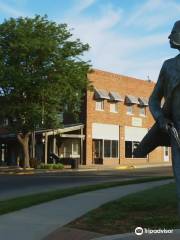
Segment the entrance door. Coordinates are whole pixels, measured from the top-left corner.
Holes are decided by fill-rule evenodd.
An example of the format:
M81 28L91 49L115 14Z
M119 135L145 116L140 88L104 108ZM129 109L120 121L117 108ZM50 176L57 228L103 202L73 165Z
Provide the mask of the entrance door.
M102 151L103 147L103 141L98 139L94 139L93 142L93 163L96 164L103 164L103 153L102 155L103 149Z
M169 161L169 148L165 146L164 149L164 161Z

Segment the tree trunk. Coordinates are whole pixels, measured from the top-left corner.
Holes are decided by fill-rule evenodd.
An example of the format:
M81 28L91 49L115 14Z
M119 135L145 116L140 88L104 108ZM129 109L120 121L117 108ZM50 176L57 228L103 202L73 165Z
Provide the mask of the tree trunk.
M29 137L30 133L25 133L27 134L18 134L17 137L23 149L24 159L23 168L25 169L30 167L29 154Z

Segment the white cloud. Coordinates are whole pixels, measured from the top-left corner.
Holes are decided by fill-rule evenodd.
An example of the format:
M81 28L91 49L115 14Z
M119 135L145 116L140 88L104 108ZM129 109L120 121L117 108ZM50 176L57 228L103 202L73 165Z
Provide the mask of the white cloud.
M176 18L178 19L180 15L180 4L178 4L173 0L165 0L167 1L161 0L148 0L143 4L139 5L136 10L131 13L126 23L126 26L137 26L145 28L148 30L153 30L162 26L170 22Z
M136 60L138 53L141 53L145 49L147 52L150 47L161 45L167 42L167 34L156 34L136 37L132 36L126 36L111 30L111 28L115 26L122 21L122 11L118 10L110 11L107 10L106 14L97 19L85 19L79 18L74 21L73 19L73 23L75 37L80 38L82 42L88 42L91 47L90 52L85 57L91 59L94 67L110 71L118 72L122 74L130 75L134 74L135 77L145 78L149 74L152 79L157 75L157 69L152 67L150 69L150 64L144 64L140 58ZM154 60L154 67L156 66L156 62ZM153 65L151 62L151 66Z
M21 11L20 11L14 7L11 6L0 1L0 12L2 12L12 17L26 16L25 15L25 13Z
M69 16L74 16L78 15L77 16L87 9L91 6L96 2L98 1L96 0L76 0L74 4L74 8L73 6L72 9L69 10L67 14Z
M106 30L111 28L118 24L122 18L123 12L122 8L121 10L120 8L115 10L112 6L113 5L106 5L105 9L104 7L100 10L104 13L103 14L97 21L96 19L96 25L97 23L96 28L102 29L100 30L104 29Z
M168 32L162 32L159 33L151 32L147 34L140 33L138 36L134 30L129 31L129 26L142 26L152 30L166 23L163 18L171 16L179 11L180 11L180 6L173 1L166 0L166 4L164 4L164 0L149 0L131 12L127 12L123 9L114 5L113 2L101 5L99 0L74 0L75 5L66 13L66 17L59 19L59 22L66 22L74 29L73 33L75 38L80 38L82 42L90 44L90 51L85 55L85 59L92 60L93 67L122 74L144 79L149 75L151 79L156 80L165 54L161 52L160 54L155 53L149 58L147 53L155 48L160 47L167 43ZM17 10L18 3L28 0L12 0L16 8L3 3L0 1L0 10L14 17L25 15L22 12ZM83 12L93 6L99 14L95 14L88 16L88 10L86 16ZM172 12L167 15L167 7L169 12L171 6ZM99 3L98 6L94 4Z
M156 27L155 22L157 21L158 26L163 24L166 25L166 21L163 23L163 12L161 13L162 9L165 9L165 15L167 10L162 0L149 0L140 8L135 10L133 13L129 12L124 12L124 9L116 8L111 5L107 4L100 8L99 14L96 18L79 15L67 17L66 20L74 29L73 33L75 38L80 38L82 42L89 43L91 48L89 52L85 55L86 59L92 60L93 67L122 74L144 79L149 75L151 79L156 81L164 58L168 57L163 51L159 51L163 46L168 45L168 40L167 38L169 33L164 31L145 33L141 32L136 35L136 31L128 30L132 28L125 27L125 23L129 20L128 24L136 26L141 24L148 25L149 29L152 29ZM168 6L178 6L172 1L167 1ZM150 11L151 15L148 15L148 11ZM151 21L154 16L155 21Z

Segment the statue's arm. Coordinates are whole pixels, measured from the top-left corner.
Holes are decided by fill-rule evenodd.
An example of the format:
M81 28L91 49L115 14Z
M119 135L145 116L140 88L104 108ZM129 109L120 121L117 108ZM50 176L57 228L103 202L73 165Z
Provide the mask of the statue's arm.
M158 118L164 118L164 115L161 106L161 101L164 95L164 85L165 67L165 62L162 67L159 75L158 80L149 99L149 107L152 114L156 122Z

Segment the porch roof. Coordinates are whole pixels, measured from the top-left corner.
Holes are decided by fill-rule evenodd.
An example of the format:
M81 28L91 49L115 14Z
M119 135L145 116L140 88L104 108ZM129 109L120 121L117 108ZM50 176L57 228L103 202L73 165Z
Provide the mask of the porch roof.
M80 130L84 128L84 124L78 123L80 124L75 124L65 125L61 127L63 128L53 129L44 129L36 130L35 133L38 134L43 134L43 135L47 134L48 136L53 135L61 134L66 133L77 130ZM2 131L5 129L0 129L0 139L2 140L7 139L5 140L12 139L16 139L16 134L8 132L9 131ZM80 136L84 137L84 135L82 134L77 134ZM73 137L76 135L72 134L72 138ZM64 136L65 138L65 135Z
M78 124L65 125L61 128L55 129L48 129L36 131L36 133L38 133L47 134L48 136L52 135L56 135L65 133L77 130L80 130L84 128L84 124L80 124L82 123ZM85 135L82 134L78 134L83 136Z

